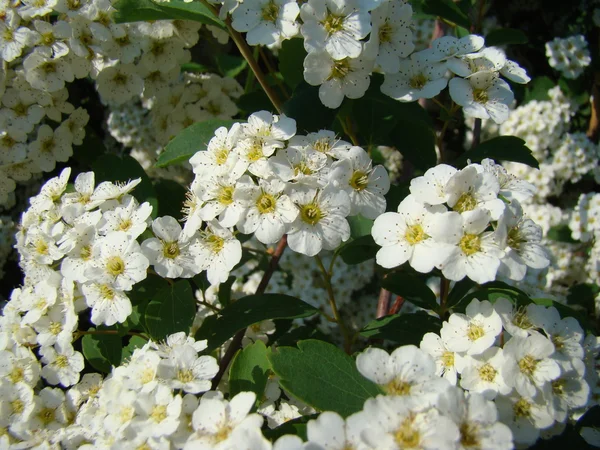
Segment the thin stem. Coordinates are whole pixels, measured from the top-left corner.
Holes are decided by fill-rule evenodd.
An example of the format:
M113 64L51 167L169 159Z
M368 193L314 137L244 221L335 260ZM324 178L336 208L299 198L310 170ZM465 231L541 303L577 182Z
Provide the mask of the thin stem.
M384 288L381 288L378 300L376 315L376 318L381 318L388 314L389 306L391 299L392 293Z
M357 146L359 145L359 141L355 133L352 124L351 119L348 115L344 120L340 120L341 125L344 132L350 139L353 145Z
M213 312L218 313L222 310L220 309L214 305L211 304L203 300L197 300L197 304L198 303L208 308L213 311Z
M270 256L272 255L265 250L258 249L247 247L243 247L243 249L251 253L254 253L265 256Z
M482 119L478 118L476 118L474 122L473 133L473 137L471 146L471 150L472 150L480 144L481 138Z
M224 22L228 30L230 36L238 48L241 54L246 60L263 89L276 110L280 115L282 112L282 104L277 94L268 83L265 76L253 55L250 47L247 43L244 37L231 26L231 21L230 17L227 17ZM205 0L200 1L218 17L218 10L212 5Z
M277 72L273 66L270 59L264 50L262 46L258 46L260 55L268 71L272 75L280 89L285 98L289 99L290 97L284 84L279 77L274 74Z
M397 296L394 303L387 314L391 314L390 315L398 313L404 304L405 303L405 299L401 296Z
M352 343L353 339L348 330L338 310L331 282L331 274L328 273L319 255L315 255L315 259L321 271L326 288L331 309L335 319L342 333L344 341L344 348L347 354L351 354Z
M212 382L212 389L216 390L231 361L241 346L246 330L245 328L236 333L233 338L219 365L219 370ZM285 234L278 244L272 256L269 266L265 272L257 289L255 294L262 294L266 289L270 279L275 270L282 255L287 245L287 237Z

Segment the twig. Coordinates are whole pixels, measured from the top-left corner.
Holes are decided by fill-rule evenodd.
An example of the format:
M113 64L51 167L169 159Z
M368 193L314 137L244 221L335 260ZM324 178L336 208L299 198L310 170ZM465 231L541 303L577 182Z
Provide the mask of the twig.
M347 116L344 120L340 120L341 125L344 132L350 139L353 145L357 146L359 145L359 141L354 131L351 120L349 116Z
M246 331L246 327L236 333L233 338L219 365L219 370L212 382L212 389L216 390L232 359L241 346L242 341ZM287 245L287 237L285 234L278 244L275 251L272 256L269 266L265 272L257 289L255 294L261 294L265 291L271 277L274 272L283 253Z
M230 17L227 17L224 22L228 30L230 36L238 48L241 54L246 60L263 89L276 110L280 115L282 112L282 104L277 94L268 83L265 76L253 55L250 47L247 43L244 37L231 26L231 21ZM202 4L211 10L216 17L219 16L218 11L214 6L205 0L201 0Z
M473 133L473 137L471 145L471 150L472 150L477 147L480 143L481 139L481 135L482 119L478 118L476 118L474 122Z
M398 313L404 304L405 303L405 299L401 296L397 296L394 303L390 309L388 313L390 315Z
M331 274L328 273L319 255L315 255L315 259L321 271L326 288L331 309L335 319L342 333L344 341L344 348L347 354L351 354L351 350L353 339L348 330L340 314L336 304L335 297L331 283Z
M376 318L381 318L388 314L389 306L391 298L392 293L382 287L379 294L377 307L376 314Z
M591 140L597 144L600 136L600 72L596 72L594 75L594 83L592 87L592 92L593 100L591 103L591 115L586 136Z
M283 82L274 74L277 72L271 63L270 59L264 50L262 46L258 46L261 58L265 64L269 73L273 76L282 93L287 100L290 96L287 91Z

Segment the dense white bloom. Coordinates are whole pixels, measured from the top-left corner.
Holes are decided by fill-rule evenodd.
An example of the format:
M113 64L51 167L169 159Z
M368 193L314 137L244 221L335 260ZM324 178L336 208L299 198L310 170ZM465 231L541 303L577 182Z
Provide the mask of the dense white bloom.
M297 34L299 30L299 24L295 21L300 11L296 0L246 0L232 12L232 26L236 31L247 32L246 39L250 45L267 45L267 46L279 44L282 40L291 38Z
M132 311L131 301L124 292L107 283L99 283L89 282L82 285L81 289L85 297L86 304L92 308L90 321L95 324L104 324L108 326L113 325L118 322L123 324Z
M510 427L515 443L525 445L530 445L534 443L540 435L540 430L550 427L554 421L553 417L545 398L539 393L534 396L522 396L514 391L508 396L500 396L496 399L496 403L501 421Z
M591 59L586 38L582 35L576 35L563 39L557 37L551 41L545 44L546 54L550 66L561 72L567 78L575 79L579 77L585 68L591 63Z
M465 115L482 119L491 119L496 123L500 124L506 121L509 115L509 107L514 99L514 95L508 83L497 77L492 73L483 71L483 72L476 73L467 79L456 77L449 81L449 91L452 98L458 105L462 106Z
M363 49L360 40L368 35L371 30L370 18L368 12L356 8L350 3L337 0L310 0L303 4L300 13L303 23L301 32L304 37L304 45L307 52L311 53L325 50L335 60L341 60L345 58L357 58Z
M498 298L494 304L494 309L497 311L501 318L503 326L510 335L524 338L535 331L536 328L530 315L535 305L531 304L526 307L521 306L517 308L513 308L513 304L508 298Z
M158 384L154 391L142 393L136 398L135 406L136 416L133 420L131 426L132 430L139 436L146 437L157 437L170 435L177 429L182 405L182 399L180 395L173 396L172 390L167 386Z
M455 211L462 213L480 208L489 211L491 220L498 220L503 212L505 207L504 202L498 198L498 194L500 187L498 180L494 175L488 172L481 170L481 166L477 165L469 165L452 176L448 181L444 189L447 199L448 205Z
M233 160L233 167L231 161L235 154L232 150L235 146L242 130L241 124L235 122L229 130L225 127L220 127L215 131L215 135L209 142L206 150L197 152L191 157L189 161L193 168L194 173L200 176L217 176L232 172L241 172L238 168L240 162ZM244 165L242 172L247 168Z
M432 42L431 47L418 53L419 57L425 61L430 62L437 62L460 57L468 54L478 52L484 45L485 41L483 37L475 35L468 35L461 38L457 38L452 36L444 36L436 39Z
M140 206L134 196L126 196L120 205L104 213L101 220L98 224L98 230L100 234L107 235L112 232L123 232L135 239L141 235L147 228L150 216L152 212L152 207L148 202L144 202ZM89 198L97 197L94 192ZM94 203L100 202L100 200L96 200Z
M215 220L207 224L207 228L200 233L200 238L196 241L197 251L197 255L196 261L199 267L203 270L207 270L207 277L211 285L225 282L229 276L229 273L240 260L242 255L242 249L240 241L236 239L228 229L221 227Z
M320 190L300 187L291 193L290 197L300 210L288 233L288 246L294 251L310 256L316 256L322 249L329 250L335 250L342 241L350 239L350 227L346 219L351 209L350 199L347 193L343 191L330 186Z
M480 354L492 346L496 338L502 330L502 322L500 317L488 300L480 301L474 298L466 308L466 314L455 313L451 315L447 322L444 322L441 331L441 337L444 343L451 351L460 352L465 352L469 355L475 355Z
M464 389L471 392L481 393L485 398L494 399L498 393L504 395L511 393L512 388L507 385L502 376L501 371L504 361L503 350L498 347L490 347L480 354L471 356L467 354L462 361L460 386Z
M45 365L42 369L42 376L52 385L60 384L65 387L71 386L79 381L80 373L84 367L84 360L82 354L74 350L70 342L65 345L58 343L54 346L43 347L40 351L42 355L42 361Z
M217 362L214 357L206 355L198 356L198 347L192 345L186 344L174 348L167 359L162 359L158 367L158 373L163 380L173 389L181 389L186 392L195 394L209 390L211 386L211 380L217 373L219 369Z
M121 104L127 101L133 97L142 93L143 89L143 79L137 73L136 67L132 64L119 64L112 67L108 67L101 71L96 80L97 89L102 98L105 103Z
M505 344L503 353L506 358L501 370L503 378L506 382L517 390L521 395L533 397L536 393L536 388L542 389L545 384L558 378L561 374L560 365L551 357L554 352L554 346L551 341L540 334L536 333L525 338L513 337Z
M420 58L418 54L413 54L410 58L400 61L397 73L391 74L386 74L384 81L381 87L381 91L385 94L397 100L407 102L415 101L421 98L432 98L439 94L447 85L448 81L445 75L447 69L444 63L434 63L426 62Z
M441 337L432 332L428 332L423 337L420 343L420 349L422 350L434 358L436 365L436 375L445 377L452 385L456 385L457 381L457 366L462 368L462 358L459 354L448 349Z
M447 236L451 235L453 230L460 230L461 219L458 213L450 212L442 205L431 206L418 202L413 195L409 195L398 205L398 213L388 212L383 214L376 218L371 233L376 243L382 247L377 254L377 263L383 267L390 268L398 266L407 261L417 271L427 273L444 263L454 249L452 242Z

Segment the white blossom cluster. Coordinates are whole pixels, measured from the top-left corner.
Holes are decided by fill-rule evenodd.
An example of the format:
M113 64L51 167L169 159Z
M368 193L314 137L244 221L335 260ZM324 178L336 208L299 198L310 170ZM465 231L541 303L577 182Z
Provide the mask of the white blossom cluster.
M584 340L584 333L578 322L571 317L561 318L556 308L532 304L515 308L510 300L499 298L493 305L487 301L472 300L464 314L453 313L443 325L440 334L426 333L419 347L403 345L390 354L377 348L369 348L357 357L357 367L362 374L379 385L387 395L366 401L363 412L356 414L367 423L357 435L369 444L373 426L379 433L372 436L391 443L364 448L392 448L392 441L419 442L412 447L510 449L515 444L522 447L535 443L539 437L548 438L563 431L568 419L594 405L589 392L596 392L598 376L597 359L600 345L596 336L588 335ZM346 420L354 423L354 415Z
M546 252L541 243L542 229L530 219L524 217L520 202L533 195L534 189L532 185L507 173L505 169L487 158L480 164L470 164L462 170L443 164L431 168L422 176L411 179L410 194L398 205L398 212L387 212L376 218L372 230L374 241L382 247L376 255L377 263L386 268L393 268L407 262L418 272L427 273L439 268L447 279L457 281L466 276L480 284L495 280L498 273L518 282L523 279L528 268L541 269L550 264Z
M386 202L384 196L389 190L389 178L383 166L374 166L366 150L338 139L333 132L324 130L304 136L296 135L295 120L282 116L274 116L265 110L251 115L246 123L236 123L229 129L222 127L217 129L206 150L198 152L189 160L196 176L190 188L185 206L186 220L182 235L189 236L200 230L204 221L207 227L201 232L209 236L219 236L213 243L208 250L223 259L221 266L208 268L208 279L211 284L225 281L231 269L240 259L224 251L223 242L238 242L233 233L233 227L243 234L253 234L258 241L267 245L277 243L286 233L289 249L313 257L323 250L333 250L350 237L350 227L346 217L359 214L372 219L385 211Z
M550 66L560 72L565 78L574 79L579 77L591 62L591 57L588 48L588 43L583 35L576 35L565 38L556 38L545 44L546 54Z
M159 142L164 144L188 124L214 117L231 118L238 110L223 92L240 90L236 81L230 80L234 86L225 87L226 83L217 83L213 86L189 87L191 75L180 77L180 65L190 60L189 48L198 42L201 23L182 20L116 24L113 17L115 10L110 0L49 0L35 3L2 1L3 14L0 23L0 140L0 203L5 203L7 194L15 189L15 183L28 180L32 173L53 171L57 161L65 163L73 153L73 145L82 145L89 116L85 109L74 107L68 100L67 85L77 79L91 78L104 104L113 106L122 104L141 95L145 102L152 103L154 112L152 119Z

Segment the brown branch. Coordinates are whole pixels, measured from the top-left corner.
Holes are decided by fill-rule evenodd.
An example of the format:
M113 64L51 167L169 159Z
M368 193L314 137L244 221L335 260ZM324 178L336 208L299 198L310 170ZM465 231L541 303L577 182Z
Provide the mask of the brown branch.
M216 390L231 361L237 352L241 347L242 341L246 331L246 327L236 333L233 338L219 365L219 370L212 382L212 389ZM272 256L269 266L265 272L257 289L255 294L260 294L264 293L273 274L277 267L279 261L287 245L287 235L284 235L278 244Z
M594 72L594 83L592 87L592 92L593 100L591 103L591 115L590 120L586 134L588 138L596 144L598 143L600 135L600 72Z
M376 314L376 318L381 318L388 314L389 306L392 294L391 292L381 287L378 301Z
M394 303L390 309L388 313L390 315L398 313L404 304L405 303L405 299L401 296L397 296Z

